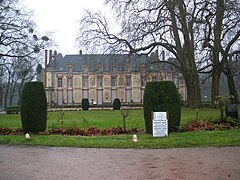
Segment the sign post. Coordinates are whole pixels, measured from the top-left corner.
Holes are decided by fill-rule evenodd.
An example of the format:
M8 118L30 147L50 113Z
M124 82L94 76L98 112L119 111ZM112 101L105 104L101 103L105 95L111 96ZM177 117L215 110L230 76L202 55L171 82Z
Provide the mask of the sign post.
M163 137L168 136L168 112L153 112L152 115L153 137Z

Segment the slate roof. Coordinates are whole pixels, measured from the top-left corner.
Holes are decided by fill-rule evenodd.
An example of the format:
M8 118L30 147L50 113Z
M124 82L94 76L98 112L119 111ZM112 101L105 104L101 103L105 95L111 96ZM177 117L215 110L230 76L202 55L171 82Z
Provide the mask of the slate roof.
M150 63L152 59L150 55L150 57L146 55L141 55L131 54L133 55L125 54L85 54L67 55L63 57L61 53L60 53L56 55L56 60L55 62L51 61L49 62L48 67L52 67L53 69L52 70L56 72L66 72L67 70L67 66L69 65L73 65L73 72L83 72L83 66L86 65L88 66L88 72L96 72L97 70L97 65L102 65L103 69L103 72L110 72L111 70L112 65L116 65L116 71L124 71L127 64L131 66L131 71L134 72L140 71L141 64L142 65L148 65L152 71L169 70L173 70L172 66L166 63L156 63L152 64Z

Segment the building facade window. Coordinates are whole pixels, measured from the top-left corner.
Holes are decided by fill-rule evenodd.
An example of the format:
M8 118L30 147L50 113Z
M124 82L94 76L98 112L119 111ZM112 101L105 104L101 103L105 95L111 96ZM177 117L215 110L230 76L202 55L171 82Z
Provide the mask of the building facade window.
M60 76L58 79L58 87L61 88L62 88L62 78Z
M83 83L82 81L83 87L84 88L88 88L88 77L86 76L83 77Z
M111 80L111 85L112 87L116 87L117 82L116 77L112 77Z
M144 87L146 86L147 79L146 76L142 76L141 81L141 86Z
M155 82L157 81L157 77L156 76L152 76L152 81Z
M98 88L102 88L103 84L103 78L102 77L98 77Z
M176 86L177 88L178 86L178 74L177 76L176 74L172 76L172 80Z
M131 86L131 77L126 77L126 86L129 87Z
M71 88L72 88L73 82L72 77L68 77L68 87Z

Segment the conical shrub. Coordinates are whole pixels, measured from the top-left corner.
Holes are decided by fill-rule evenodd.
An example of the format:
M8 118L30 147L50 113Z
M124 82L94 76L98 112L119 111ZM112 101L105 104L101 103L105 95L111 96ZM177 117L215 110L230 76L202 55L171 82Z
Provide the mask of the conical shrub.
M42 132L46 130L47 118L47 102L46 95L44 89L43 83L41 82L26 82L24 86L22 91L21 100L21 120L23 129L25 133L30 133L30 132L34 133L38 132Z
M113 110L120 110L121 106L121 102L119 98L115 98L113 102Z
M89 102L88 98L83 98L82 101L82 110L86 111L89 110Z
M147 83L145 88L143 101L144 115L146 130L147 133L152 134L152 112L169 112L169 120L168 118L169 124L169 132L171 132L177 130L178 126L180 125L181 113L180 97L176 88L175 84L171 81L163 81L159 82L149 82Z

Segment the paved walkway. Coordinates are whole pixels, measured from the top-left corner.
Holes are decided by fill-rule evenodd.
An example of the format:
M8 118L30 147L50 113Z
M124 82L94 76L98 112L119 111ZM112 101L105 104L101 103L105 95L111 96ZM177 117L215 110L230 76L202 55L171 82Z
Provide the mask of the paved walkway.
M94 179L128 180L126 179L135 180L158 179L169 180L174 179L185 179L196 180L200 179L213 180L229 179L234 180L240 179L240 147L210 148L167 149L152 149L148 150L144 149L97 149L75 148L39 147L21 146L10 146L0 145L0 180L26 180L39 179L70 180L75 179L90 180Z

